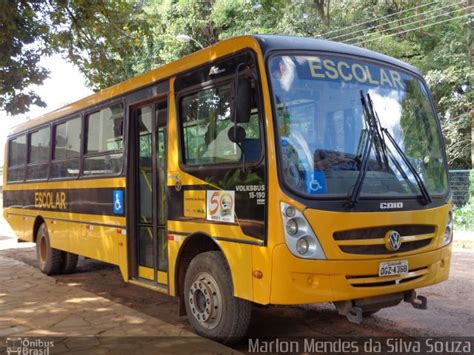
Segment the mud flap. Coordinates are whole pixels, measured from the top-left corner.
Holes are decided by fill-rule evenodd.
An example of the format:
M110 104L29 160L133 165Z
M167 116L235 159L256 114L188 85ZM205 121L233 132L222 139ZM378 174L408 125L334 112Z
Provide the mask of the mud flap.
M184 300L184 295L181 294L179 297L178 308L178 315L181 316L179 317L186 316L186 312Z

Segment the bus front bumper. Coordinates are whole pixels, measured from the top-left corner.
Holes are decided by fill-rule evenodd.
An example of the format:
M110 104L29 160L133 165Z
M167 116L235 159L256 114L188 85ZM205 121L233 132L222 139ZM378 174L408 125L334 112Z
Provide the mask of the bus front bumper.
M270 304L304 304L350 300L399 292L420 288L447 280L449 273L451 253L451 245L425 253L407 256L402 256L390 258L363 260L310 260L298 258L292 255L284 243L275 247L273 257L273 268L270 300ZM378 277L379 266L381 262L393 261L408 260L409 272L401 278L400 276Z

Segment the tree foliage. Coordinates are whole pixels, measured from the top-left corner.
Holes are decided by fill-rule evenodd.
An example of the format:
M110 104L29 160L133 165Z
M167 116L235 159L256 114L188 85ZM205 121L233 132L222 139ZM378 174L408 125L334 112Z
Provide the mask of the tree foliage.
M45 53L45 43L48 31L48 25L39 17L38 12L41 6L39 2L22 0L18 1L0 0L0 109L15 114L26 112L31 105L45 106L45 104L37 94L29 86L42 83L48 73L45 69L37 66L41 56Z
M31 83L40 83L47 74L36 65L39 55L53 51L61 52L83 72L90 87L99 90L200 49L196 42L182 43L176 41L176 34L187 34L205 46L233 36L252 33L267 34L285 34L326 38L375 50L408 62L418 67L426 77L439 112L445 134L450 166L455 167L467 167L471 165L470 150L472 120L468 112L473 105L472 82L472 15L472 5L470 0L404 0L222 0L165 0L157 1L121 0L65 0L41 2L1 0L3 10L0 31L0 43L10 49L1 53L0 80L3 84L0 107L12 113L22 112L31 104L42 104L37 96L26 94L28 100L18 94ZM22 84L13 89L12 82ZM32 53L26 51L30 48L34 48ZM9 82L7 72L13 79Z

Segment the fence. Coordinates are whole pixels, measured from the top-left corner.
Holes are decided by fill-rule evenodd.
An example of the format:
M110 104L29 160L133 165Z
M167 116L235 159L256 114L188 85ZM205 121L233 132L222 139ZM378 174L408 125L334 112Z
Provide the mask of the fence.
M461 207L465 205L469 201L470 195L470 191L474 191L474 170L449 170L450 185L453 196L453 202L457 207Z

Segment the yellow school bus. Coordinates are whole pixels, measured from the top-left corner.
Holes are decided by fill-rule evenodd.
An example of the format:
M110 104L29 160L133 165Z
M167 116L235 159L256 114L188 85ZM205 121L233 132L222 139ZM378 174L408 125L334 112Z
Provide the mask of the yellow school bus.
M435 108L426 84L416 68L395 59L360 48L322 40L279 36L243 36L226 40L16 127L9 136L5 155L4 216L21 240L36 242L39 267L46 275L73 272L79 255L117 265L125 281L180 298L179 312L186 315L196 333L227 343L246 335L253 303L282 305L333 302L340 314L357 323L378 310L405 301L420 309L427 309L427 300L414 290L448 279L451 253L452 224L445 149Z

